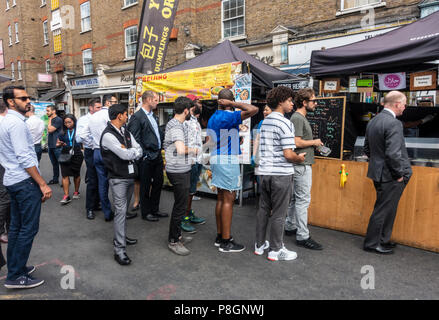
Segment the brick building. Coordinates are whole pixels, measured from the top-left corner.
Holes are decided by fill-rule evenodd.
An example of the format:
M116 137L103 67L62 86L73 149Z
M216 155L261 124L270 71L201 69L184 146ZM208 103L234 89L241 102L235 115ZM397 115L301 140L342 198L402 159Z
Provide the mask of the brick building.
M137 29L144 0L0 0L0 12L5 12L0 17L0 38L3 42L4 69L0 63L0 73L15 76L15 84L21 84L27 87L30 94L43 100L52 100L79 116L86 111L87 101L92 97L101 96L107 92L116 92L120 101L127 104L129 87L132 83L132 75L137 37ZM310 1L288 0L263 1L259 0L180 0L166 59L165 67L181 63L227 39L263 61L291 73L307 73L311 51L354 42L411 22L419 18L422 10L435 11L439 6L438 1L400 0L320 0ZM362 11L365 5L374 10ZM18 25L18 42L16 38L16 25ZM4 83L1 88L11 83Z

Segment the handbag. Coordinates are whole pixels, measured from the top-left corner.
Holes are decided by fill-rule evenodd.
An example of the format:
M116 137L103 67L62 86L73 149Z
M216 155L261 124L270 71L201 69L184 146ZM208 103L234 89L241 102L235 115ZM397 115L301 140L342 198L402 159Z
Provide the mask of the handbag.
M74 132L74 130L71 138L69 135L69 138L72 142L72 146L68 153L61 153L58 159L58 162L62 164L66 164L70 162L74 154L74 150L75 142L73 138Z

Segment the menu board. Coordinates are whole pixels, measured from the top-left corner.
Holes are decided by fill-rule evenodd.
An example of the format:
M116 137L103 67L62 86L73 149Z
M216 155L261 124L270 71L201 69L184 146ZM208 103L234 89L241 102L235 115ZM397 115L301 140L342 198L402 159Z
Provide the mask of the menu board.
M316 151L316 157L321 158L329 158L342 160L343 152L344 128L346 105L346 97L327 97L323 98L317 98L316 102L317 106L313 112L307 111L307 118L313 131L313 135L314 139L321 139L325 146L331 149L331 153L326 157L320 157L318 151Z

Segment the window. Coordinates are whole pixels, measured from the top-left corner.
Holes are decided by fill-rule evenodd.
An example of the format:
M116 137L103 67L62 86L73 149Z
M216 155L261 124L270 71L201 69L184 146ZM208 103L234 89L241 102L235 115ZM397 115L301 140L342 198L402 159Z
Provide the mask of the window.
M11 62L11 75L12 81L15 81L15 67L14 62Z
M18 26L18 22L15 22L15 40L16 38L15 42L17 43L19 42L19 38L18 34L19 34Z
M47 45L49 43L48 26L48 22L47 20L43 22L43 31L44 41L44 45Z
M341 0L341 10L346 10L360 7L369 5L376 4L381 2L381 0Z
M9 8L9 0L6 0L6 10L9 10L10 6Z
M46 0L41 0L41 6L45 6L46 4Z
M125 55L126 59L135 58L136 54L137 45L138 27L134 26L129 28L125 29Z
M88 1L80 5L81 13L81 31L83 32L91 30L90 10L90 1Z
M16 6L16 0L12 0L12 5L13 7Z
M58 9L59 7L59 0L51 0L51 9L52 11Z
M92 54L92 50L90 49L86 49L88 50L84 50L82 54L83 56L83 69L84 75L92 74L93 73Z
M18 80L22 80L22 75L21 71L22 71L21 61L18 61L17 64L18 76Z
M47 74L51 73L50 72L50 68L51 68L50 64L50 60L48 58L45 62L45 69Z
M8 25L8 30L9 42L9 46L12 46L12 26L10 25Z
M58 29L53 32L54 49L54 53L58 53L62 52L62 48L61 33L61 29Z
M223 32L223 38L228 38L232 37L241 36L245 34L244 22L245 12L245 0L228 0L226 1L222 1L222 10Z
M124 0L124 7L125 7L138 3L138 0Z

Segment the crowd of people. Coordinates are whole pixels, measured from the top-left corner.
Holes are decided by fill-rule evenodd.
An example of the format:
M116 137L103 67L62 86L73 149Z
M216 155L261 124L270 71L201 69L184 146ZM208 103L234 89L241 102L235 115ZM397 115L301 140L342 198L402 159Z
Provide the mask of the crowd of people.
M70 176L74 185L73 199L79 199L80 173L83 159L87 168L85 180L86 184L85 209L87 219L95 219L95 211L103 210L105 221L114 223L114 259L121 265L128 265L132 262L127 253L127 246L136 244L137 240L127 236L126 219L135 218L139 209L143 219L153 223L170 215L159 210L160 198L165 173L173 187L174 202L169 221L168 249L179 256L191 254L187 244L194 239L187 235L196 232L195 226L206 223L206 219L195 215L192 204L199 180L203 153L208 153L213 186L218 190L215 214L217 233L214 244L220 252L240 252L246 249L231 234L233 206L242 183L239 160L241 154L239 128L243 121L259 113L259 107L236 101L230 89L220 90L218 97L218 109L207 122L207 139L203 142L199 119L203 106L196 97L178 97L174 103L174 116L162 131L155 113L158 103L158 94L152 91L142 93L140 109L129 117L127 107L119 103L113 94L89 101L89 113L77 119L70 113L62 119L56 115L56 109L52 106L47 107L49 156L53 167L53 177L47 184L41 176L39 166L44 123L36 117L25 87L6 87L3 92L4 105L0 110L0 179L0 224L1 242L8 243L7 254L8 274L5 283L6 288L32 288L40 285L45 281L31 277L35 267L26 266L33 240L38 231L41 204L52 196L51 185L58 185L60 166L64 194L60 205L67 205L70 201ZM322 250L323 246L311 238L308 227L308 208L310 204L314 151L323 145L321 139L314 139L306 114L316 108L316 97L312 88L302 89L295 93L289 88L281 86L268 91L264 110L264 119L257 127L252 160L258 180L260 198L256 221L254 254L262 256L266 250L270 261L285 261L297 259L297 253L285 247L283 236L296 236L296 245L313 250ZM395 153L395 168L385 170L387 180L383 181L381 173L372 174L371 167L369 177L375 181L378 197L363 249L380 253L390 253L394 245L389 241L398 202L411 173L409 166L401 165L399 157ZM367 152L372 159L377 159L377 147L387 143L385 134L371 129L366 134ZM385 100L386 108L400 113L405 103L399 93L390 93ZM394 147L396 153L406 148L397 140ZM383 171L383 162L373 162L375 169ZM393 123L393 129L399 136L401 128ZM294 106L295 111L290 120L284 116L292 112ZM128 210L134 194L134 207ZM6 262L0 253L0 266ZM391 119L380 117L387 121L392 125ZM391 201L386 196L392 191Z

